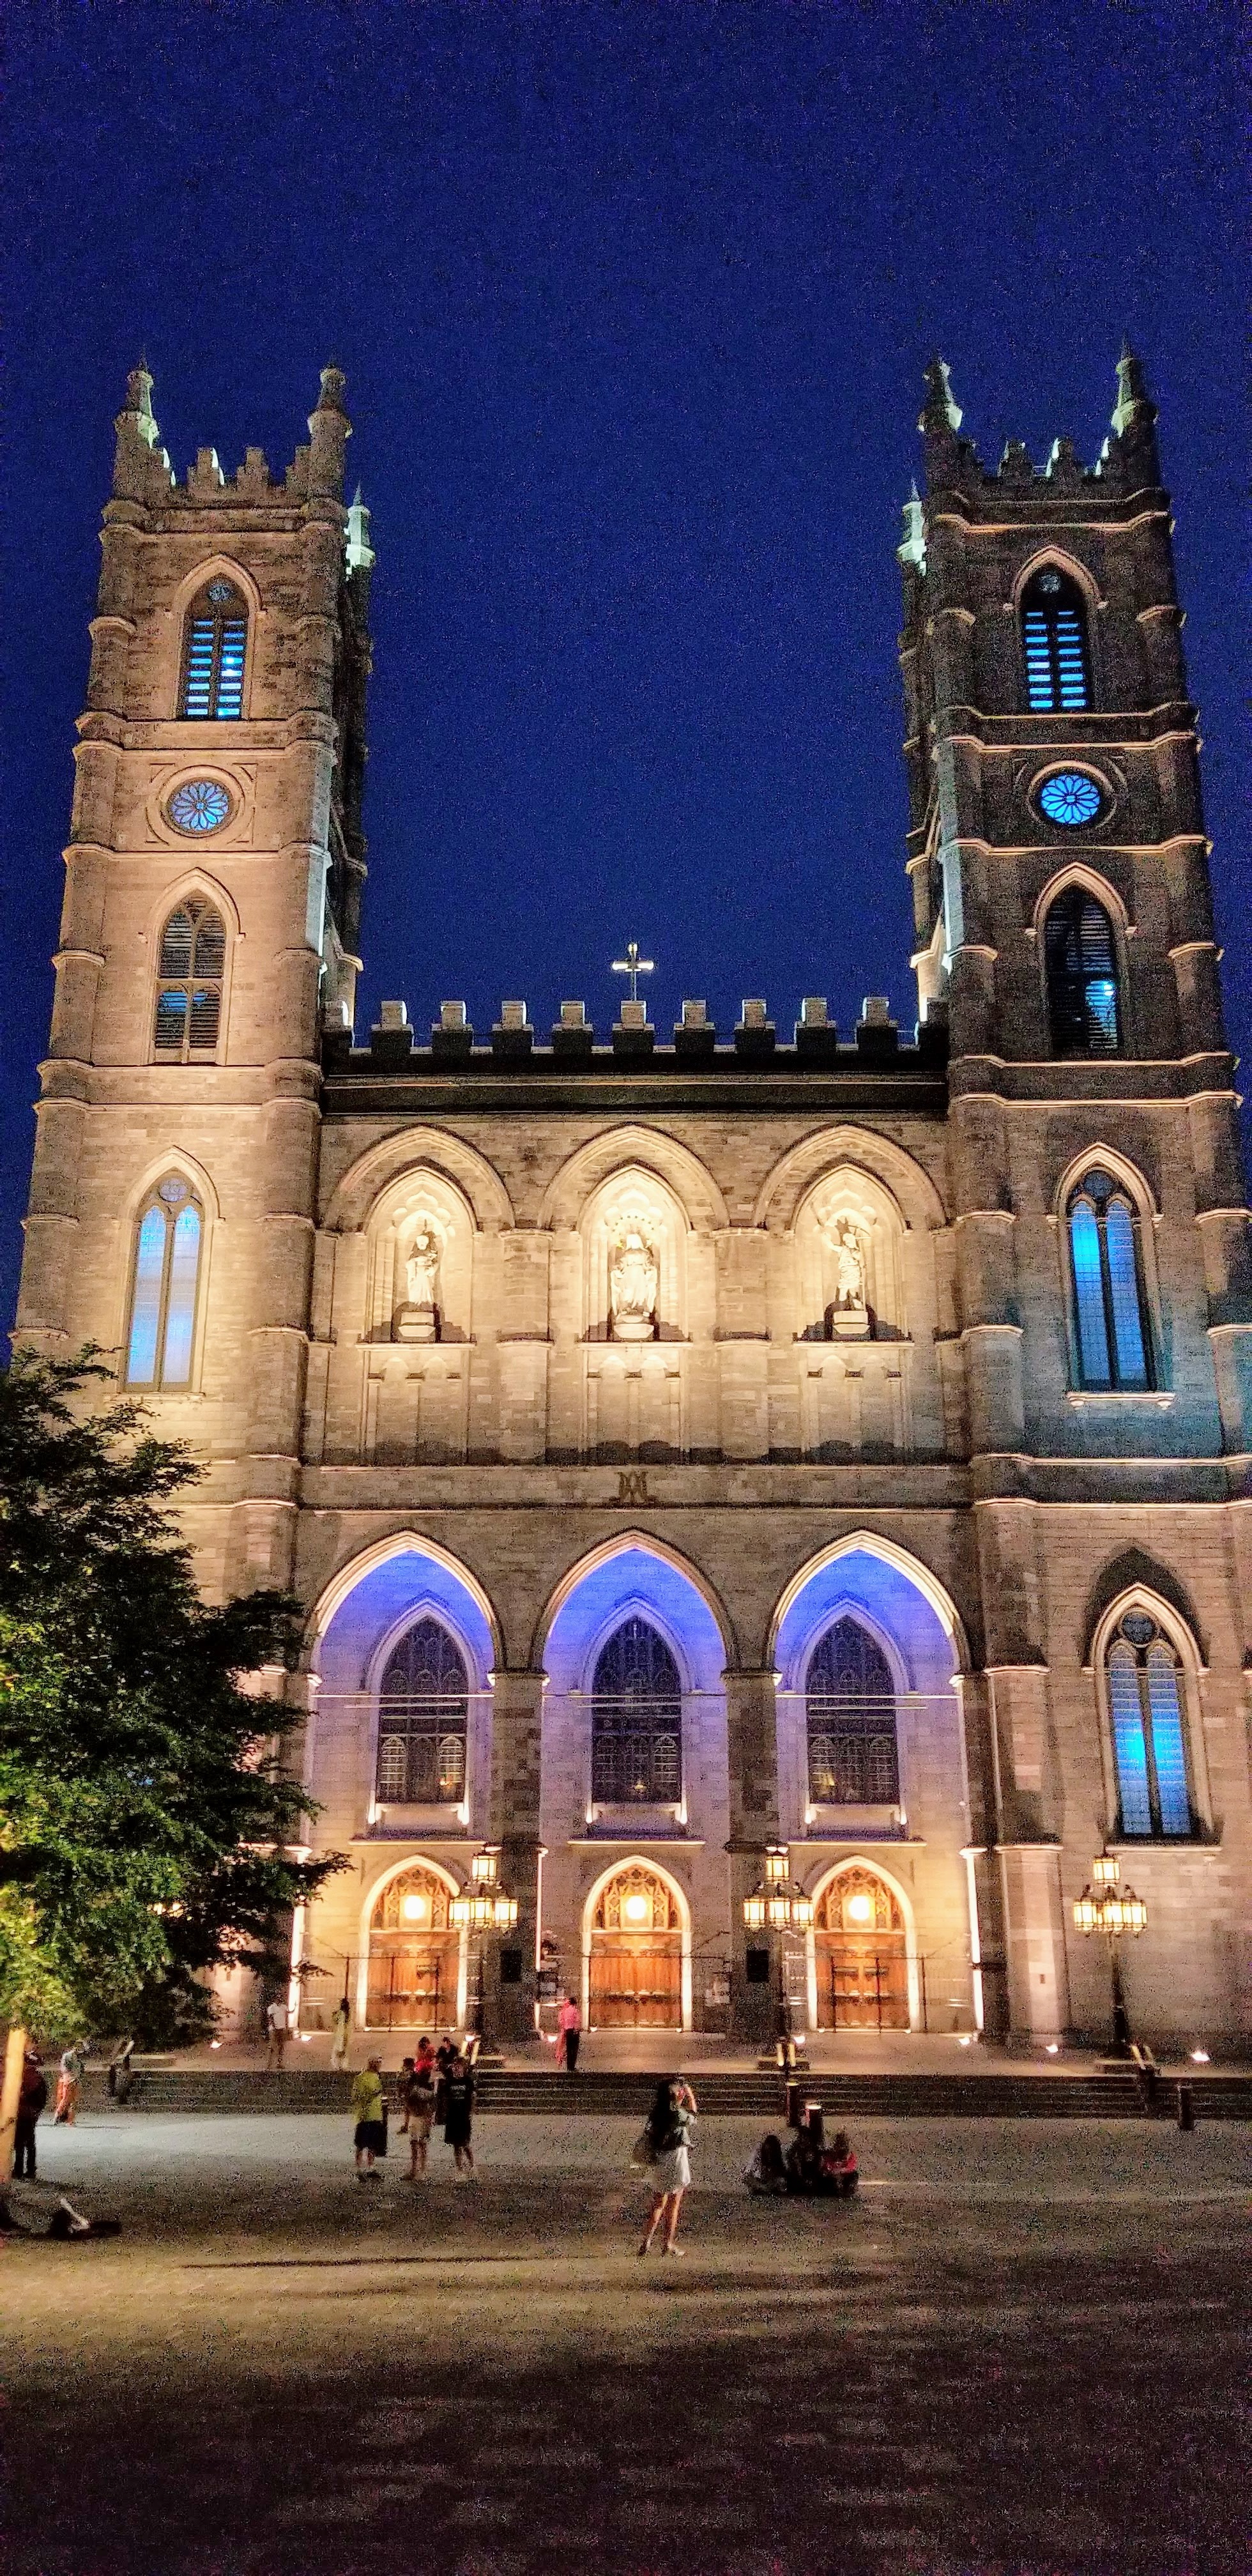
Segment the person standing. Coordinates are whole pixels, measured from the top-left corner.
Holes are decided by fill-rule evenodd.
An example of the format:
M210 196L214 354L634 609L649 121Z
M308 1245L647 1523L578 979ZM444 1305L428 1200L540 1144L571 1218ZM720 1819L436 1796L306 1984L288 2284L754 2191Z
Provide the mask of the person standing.
M464 2056L457 2054L446 2076L444 2132L446 2144L453 2149L457 2173L474 2171L475 2162L472 2144L472 2117L474 2098L474 2075Z
M344 1995L337 2007L332 2020L330 2062L332 2068L347 2069L351 2020L348 1998Z
M266 2012L267 2034L267 2071L281 2071L289 2033L289 2019L286 2000L276 1996L268 2003Z
M86 2058L85 2047L72 2041L60 2058L54 2124L74 2124Z
M413 2059L405 2090L405 2105L411 2154L410 2181L426 2173L429 2141L435 2113L435 2058L430 2039L424 2036Z
M653 2202L645 2232L637 2251L641 2257L647 2254L659 2226L665 2222L661 2254L676 2256L683 2250L675 2243L683 2195L691 2180L689 2145L697 2110L694 2094L681 2074L672 2079L661 2079L645 2129L652 2150Z
M376 2172L376 2158L386 2152L386 2128L384 2094L380 2057L369 2058L366 2067L359 2072L352 2087L351 2106L355 2119L354 2138L355 2166L358 2178L382 2179Z
M576 2071L583 2024L581 2012L575 1997L571 1994L563 2001L558 2016L558 2036L556 2063L572 2075Z
M25 2051L16 2118L14 2179L36 2180L36 2128L38 2120L47 2103L48 2087L37 2050L29 2046Z

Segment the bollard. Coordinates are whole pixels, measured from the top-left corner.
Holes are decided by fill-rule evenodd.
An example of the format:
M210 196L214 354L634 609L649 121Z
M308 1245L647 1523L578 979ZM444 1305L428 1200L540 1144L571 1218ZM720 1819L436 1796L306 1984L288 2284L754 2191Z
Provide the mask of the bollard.
M1181 2133L1193 2133L1195 2126L1195 2118L1193 2089L1190 2083L1180 2082L1177 2087L1177 2127Z
M793 2078L788 2080L785 2087L786 2123L790 2128L798 2130L801 2124L803 2106L802 2101L803 2087L799 2080Z

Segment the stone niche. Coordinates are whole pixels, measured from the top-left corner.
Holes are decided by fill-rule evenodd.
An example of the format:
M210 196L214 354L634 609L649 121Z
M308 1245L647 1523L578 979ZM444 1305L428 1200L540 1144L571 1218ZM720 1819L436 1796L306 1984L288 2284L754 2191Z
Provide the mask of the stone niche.
M393 1181L375 1210L368 1231L365 1338L367 1342L422 1346L469 1341L472 1304L473 1217L458 1193L443 1177L426 1169L417 1169Z
M666 1186L653 1174L630 1169L613 1175L592 1195L580 1226L584 1245L585 1339L627 1349L660 1342L686 1341L686 1254L688 1227L686 1216Z
M904 1308L902 1251L905 1223L897 1203L879 1179L854 1166L844 1166L822 1177L811 1189L798 1212L795 1229L798 1304L797 1339L808 1341L890 1341L908 1338Z

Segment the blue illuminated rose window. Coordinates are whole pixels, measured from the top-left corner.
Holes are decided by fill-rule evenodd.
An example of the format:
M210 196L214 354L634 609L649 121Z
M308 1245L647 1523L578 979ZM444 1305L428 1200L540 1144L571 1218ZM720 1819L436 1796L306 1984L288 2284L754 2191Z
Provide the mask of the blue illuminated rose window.
M166 809L170 820L180 831L205 835L216 830L229 818L231 799L226 789L216 780L196 779L185 782L171 795Z
M1069 830L1097 821L1104 808L1104 795L1098 783L1088 774L1076 771L1061 771L1049 776L1038 791L1038 805L1044 816L1051 822Z

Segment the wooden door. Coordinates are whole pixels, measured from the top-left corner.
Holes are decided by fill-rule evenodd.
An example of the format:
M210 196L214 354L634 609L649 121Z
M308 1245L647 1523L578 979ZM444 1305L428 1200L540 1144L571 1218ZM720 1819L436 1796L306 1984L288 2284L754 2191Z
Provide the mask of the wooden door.
M905 2029L909 2028L907 1962L902 1936L884 1935L819 1943L819 2008L820 2025L835 2029Z
M645 1935L633 1940L628 1936L593 1938L590 1979L590 2023L595 2027L681 2027L681 1954L679 1942Z
M441 1941L386 1943L376 1941L371 1945L366 2022L373 2028L414 2028L433 2032L441 2023L449 2023L455 2019L457 1984L457 1946L455 1939Z

